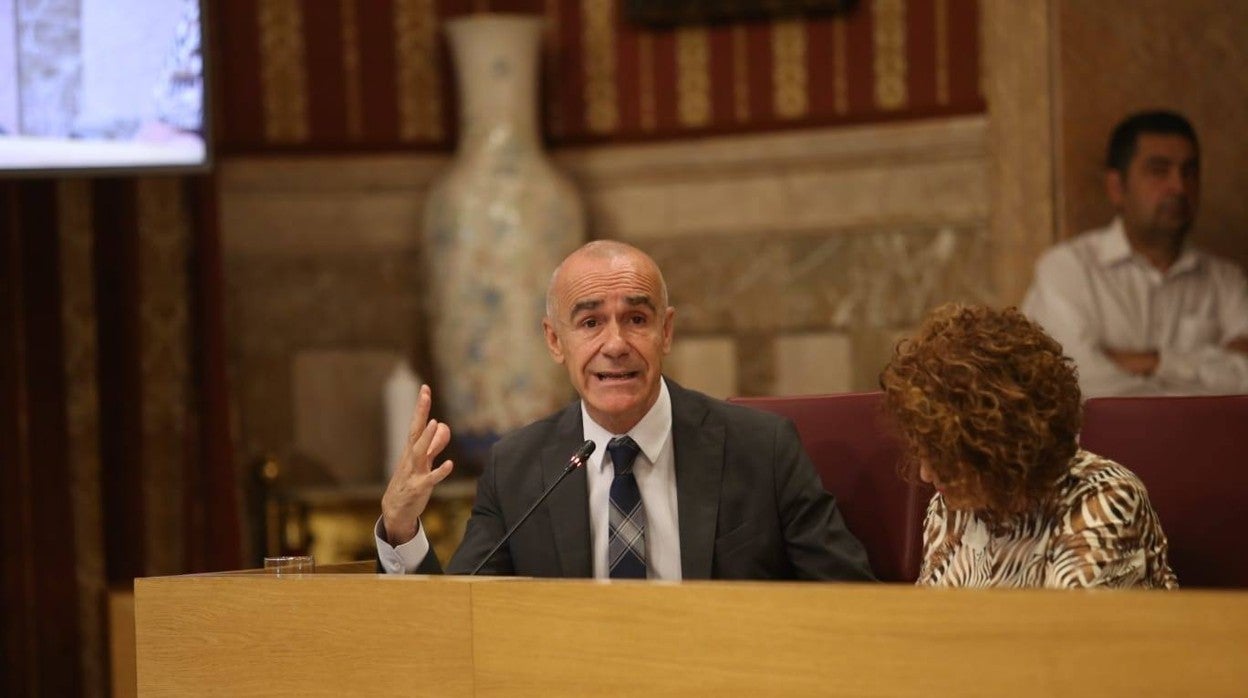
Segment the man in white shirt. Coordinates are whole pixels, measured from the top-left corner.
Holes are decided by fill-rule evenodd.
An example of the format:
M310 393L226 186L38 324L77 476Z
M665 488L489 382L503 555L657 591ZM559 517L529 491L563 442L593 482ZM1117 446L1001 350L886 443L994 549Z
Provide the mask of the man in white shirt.
M1184 244L1199 201L1199 146L1194 130L1185 118L1173 112L1153 111L1131 115L1114 129L1107 152L1107 193L1119 214L1107 227L1093 230L1054 247L1038 260L1034 281L1023 303L1022 310L1042 325L1076 362L1083 396L1248 393L1248 282L1239 266Z
M662 360L672 343L675 309L669 306L666 285L654 261L635 247L611 241L595 241L570 254L552 277L543 327L550 356L565 367L581 399L557 413L507 435L495 445L481 479L464 539L446 570L463 575L484 561L483 573L531 576L678 579L872 579L864 549L845 527L832 496L824 491L790 421L689 391L661 376ZM442 568L418 521L435 485L448 475L452 464L430 467L451 436L447 426L428 419L431 396L423 387L408 446L384 495L375 533L380 565L388 572L439 573ZM597 446L585 466L572 472L498 553L487 558L489 550L562 472L570 456L587 439Z

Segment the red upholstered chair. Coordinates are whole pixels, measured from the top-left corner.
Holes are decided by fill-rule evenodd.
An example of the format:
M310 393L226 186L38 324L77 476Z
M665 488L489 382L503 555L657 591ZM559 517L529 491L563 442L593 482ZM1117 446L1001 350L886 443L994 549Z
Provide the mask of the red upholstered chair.
M865 546L874 572L881 581L912 582L917 578L921 555L922 519L930 492L902 481L896 471L900 445L884 428L881 393L870 393L783 397L733 398L733 402L788 417L795 423L800 437L826 488L833 493L849 528Z
M1182 587L1248 587L1248 396L1194 397L1099 398L1087 401L1081 443L1084 448L1119 462L1137 474L1144 483L1170 543L1170 561Z

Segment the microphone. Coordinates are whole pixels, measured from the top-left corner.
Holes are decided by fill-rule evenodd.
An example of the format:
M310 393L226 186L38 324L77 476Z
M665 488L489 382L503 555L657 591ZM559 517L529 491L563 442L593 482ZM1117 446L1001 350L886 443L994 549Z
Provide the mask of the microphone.
M570 458L567 465L559 476L541 495L534 503L506 533L501 539L468 575L475 576L487 562L491 559L550 494L570 473L586 464L589 457L596 448L596 444L591 440L586 440Z

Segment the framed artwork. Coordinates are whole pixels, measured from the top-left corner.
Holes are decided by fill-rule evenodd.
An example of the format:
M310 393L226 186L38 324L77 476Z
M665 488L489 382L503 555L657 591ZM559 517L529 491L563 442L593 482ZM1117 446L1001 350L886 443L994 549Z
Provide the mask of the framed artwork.
M857 0L624 0L625 19L634 23L656 26L669 26L766 19L797 16L822 16L848 12L857 4Z

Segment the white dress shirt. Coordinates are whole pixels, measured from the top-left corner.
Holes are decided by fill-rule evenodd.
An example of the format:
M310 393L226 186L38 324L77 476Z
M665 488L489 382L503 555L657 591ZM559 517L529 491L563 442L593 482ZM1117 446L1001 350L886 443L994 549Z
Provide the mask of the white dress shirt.
M1063 345L1064 352L1076 361L1083 396L1248 393L1248 354L1223 348L1228 341L1248 335L1248 280L1237 265L1188 246L1164 274L1131 248L1120 219L1115 219L1108 227L1087 232L1046 252L1037 263L1034 280L1021 309ZM1105 355L1101 348L1140 352L1158 351L1159 364L1153 376L1138 376L1126 372Z
M670 395L665 382L661 380L660 393L655 404L628 434L641 448L632 467L646 513L646 539L648 579L680 580L682 576L674 456L672 440L672 412ZM608 442L616 436L592 420L582 401L583 439L594 441L596 447L586 466L594 578L608 579L607 556L609 525L609 493L614 474L607 452ZM420 565L431 549L423 525L413 540L394 547L386 541L383 524L380 518L375 525L375 542L383 568L389 573L410 573Z

